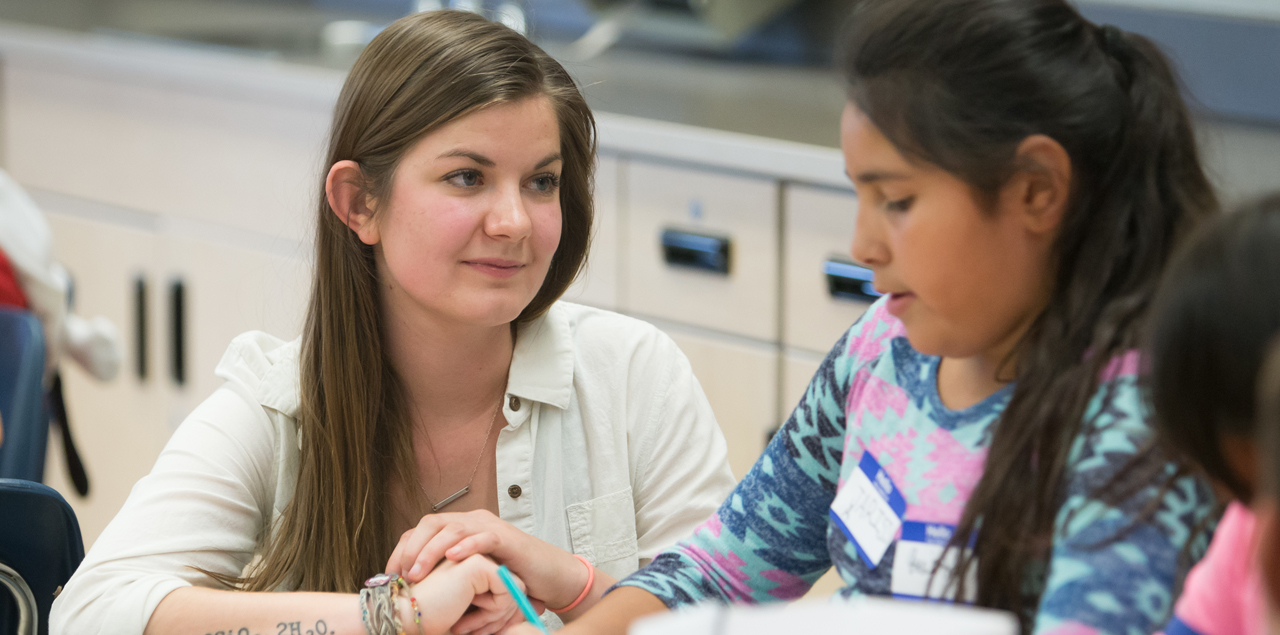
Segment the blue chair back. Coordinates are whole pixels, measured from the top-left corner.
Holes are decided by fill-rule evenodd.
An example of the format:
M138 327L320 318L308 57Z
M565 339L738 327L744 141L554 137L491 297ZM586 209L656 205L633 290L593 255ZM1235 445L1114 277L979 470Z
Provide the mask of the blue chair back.
M35 599L39 635L47 635L49 612L56 594L69 579L84 557L83 541L75 514L60 494L51 488L39 483L14 479L0 479L0 514L5 518L0 524L0 562L14 569L25 581ZM18 622L18 608L13 598L0 587L0 633L16 633Z
M39 482L43 480L45 454L49 431L48 418L46 414L42 381L45 361L45 347L42 326L34 314L21 309L0 308L0 418L3 422L3 438L0 442L0 478L20 479Z

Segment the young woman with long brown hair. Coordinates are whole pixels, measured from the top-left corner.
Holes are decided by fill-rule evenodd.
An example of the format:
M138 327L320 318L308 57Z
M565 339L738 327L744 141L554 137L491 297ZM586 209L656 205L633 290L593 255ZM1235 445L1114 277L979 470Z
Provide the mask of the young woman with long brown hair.
M636 616L703 601L750 603L795 599L833 565L846 585L840 593L967 601L1016 613L1026 633L1150 633L1164 626L1183 575L1208 544L1202 528L1214 519L1215 502L1209 487L1155 447L1138 376L1139 346L1161 272L1190 229L1217 212L1217 201L1199 162L1193 130L1169 63L1150 40L1089 22L1064 0L860 0L848 24L839 61L849 91L841 131L846 167L859 196L852 255L872 270L883 297L834 346L790 419L714 518L634 575L563 633L621 633Z
M649 325L611 313L556 301L579 273L587 252L592 218L591 183L595 145L594 120L576 86L561 66L516 32L471 14L447 11L406 17L389 26L364 51L345 82L335 113L319 206L314 284L303 335L292 343L254 332L235 339L217 369L227 383L188 417L54 604L53 631L129 633L382 633L397 619L408 632L441 633L445 631L493 633L518 617L495 576L496 560L512 568L536 600L571 621L608 588L703 520L732 486L723 439L688 364L671 340ZM365 579L389 567L394 547L428 536L466 550L402 587L379 578L356 599Z

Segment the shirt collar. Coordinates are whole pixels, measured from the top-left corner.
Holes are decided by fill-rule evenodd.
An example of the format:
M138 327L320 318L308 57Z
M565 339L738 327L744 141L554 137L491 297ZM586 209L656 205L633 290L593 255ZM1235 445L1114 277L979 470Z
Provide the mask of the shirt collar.
M569 408L573 387L574 356L570 322L557 302L542 316L518 328L508 379L507 391L509 395L544 403L563 409Z

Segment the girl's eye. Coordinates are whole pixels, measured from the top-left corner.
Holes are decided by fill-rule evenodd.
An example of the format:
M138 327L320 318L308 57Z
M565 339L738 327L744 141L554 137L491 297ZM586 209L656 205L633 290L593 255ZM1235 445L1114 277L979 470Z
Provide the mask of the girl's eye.
M559 176L548 174L535 177L531 183L533 189L541 193L550 193L555 191L559 186L560 181Z
M901 199L895 200L885 202L884 207L887 211L894 212L904 212L908 211L914 202L916 196L912 196Z
M471 188L480 184L481 176L479 172L474 170L461 170L447 176L445 180L455 186L465 188Z

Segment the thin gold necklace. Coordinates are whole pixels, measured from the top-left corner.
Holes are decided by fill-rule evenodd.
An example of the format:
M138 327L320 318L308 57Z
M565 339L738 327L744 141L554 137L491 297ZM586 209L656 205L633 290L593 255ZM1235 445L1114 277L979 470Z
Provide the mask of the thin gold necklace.
M483 439L482 446L473 467L473 470L465 486L451 495L443 499L438 503L433 503L431 509L432 513L436 513L445 507L468 493L473 482L478 469L479 464L483 456L488 443L488 437L491 432L497 414L501 409L502 403L500 399L498 406L495 408ZM431 502L429 496L427 502Z

